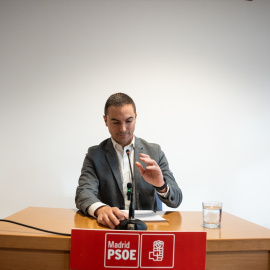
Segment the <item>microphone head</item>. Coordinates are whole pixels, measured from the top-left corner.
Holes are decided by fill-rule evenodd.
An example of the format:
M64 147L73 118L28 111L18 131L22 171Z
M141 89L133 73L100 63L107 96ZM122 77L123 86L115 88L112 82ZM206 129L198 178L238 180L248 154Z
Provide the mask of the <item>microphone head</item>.
M132 184L131 183L127 183L127 187L128 189L132 188Z
M126 151L127 156L128 155L130 154L130 150L128 148Z

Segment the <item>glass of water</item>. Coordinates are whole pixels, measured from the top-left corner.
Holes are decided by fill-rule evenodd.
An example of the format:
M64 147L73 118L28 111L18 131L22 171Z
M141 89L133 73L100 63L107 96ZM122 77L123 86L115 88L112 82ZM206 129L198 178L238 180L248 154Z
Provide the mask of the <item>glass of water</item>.
M222 203L220 202L215 202L207 201L209 202L204 202L202 203L203 211L203 227L208 228L220 228L221 224L222 208Z

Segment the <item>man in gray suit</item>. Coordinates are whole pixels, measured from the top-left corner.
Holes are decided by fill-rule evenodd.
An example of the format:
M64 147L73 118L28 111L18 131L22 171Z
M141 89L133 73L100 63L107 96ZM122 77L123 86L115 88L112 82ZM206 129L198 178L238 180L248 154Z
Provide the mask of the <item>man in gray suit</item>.
M134 174L134 182L133 184L135 209L144 210L159 210L157 202L157 197L168 206L175 208L179 206L182 200L182 193L176 182L170 169L166 158L159 145L147 142L133 135L137 116L135 103L128 95L121 93L117 93L110 96L105 104L104 117L104 121L110 132L111 138L105 140L98 145L89 148L84 161L76 193L76 205L83 213L97 218L97 222L111 228L115 228L123 220L129 216L121 210L128 209L129 205L127 197L127 183L132 182L131 174L126 150L130 150L130 155L132 170ZM137 170L134 169L135 164Z

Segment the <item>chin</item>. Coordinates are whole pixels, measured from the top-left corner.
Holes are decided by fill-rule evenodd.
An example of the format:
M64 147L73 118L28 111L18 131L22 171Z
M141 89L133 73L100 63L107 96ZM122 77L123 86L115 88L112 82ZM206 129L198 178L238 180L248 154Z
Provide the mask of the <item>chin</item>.
M130 143L132 139L130 137L129 139L121 140L120 138L119 143L120 141L121 145L125 145L125 146L129 144L130 144Z

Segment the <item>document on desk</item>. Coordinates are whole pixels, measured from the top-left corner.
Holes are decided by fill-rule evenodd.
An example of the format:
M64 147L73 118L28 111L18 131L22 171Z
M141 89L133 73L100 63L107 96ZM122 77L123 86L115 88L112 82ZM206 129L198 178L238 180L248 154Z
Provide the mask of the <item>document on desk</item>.
M135 210L135 214L134 212L135 217L133 218L138 219L147 222L151 222L151 221L155 222L159 221L164 222L168 221L162 217L155 212L150 210ZM124 210L128 215L129 211L128 210Z

